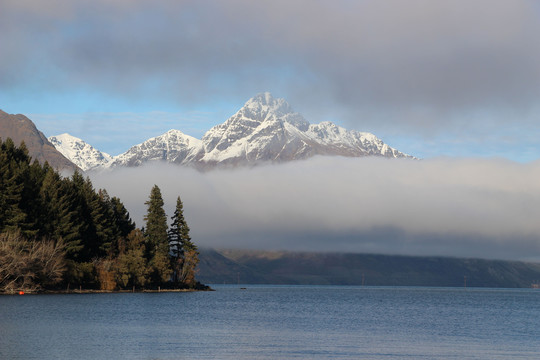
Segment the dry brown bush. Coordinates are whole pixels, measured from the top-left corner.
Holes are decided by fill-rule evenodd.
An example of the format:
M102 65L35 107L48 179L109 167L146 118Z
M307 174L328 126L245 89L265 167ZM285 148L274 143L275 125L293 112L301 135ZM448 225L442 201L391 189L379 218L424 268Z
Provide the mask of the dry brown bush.
M115 269L115 265L114 261L110 260L101 259L94 262L94 266L97 270L98 279L100 286L100 290L111 291L115 290L117 286L115 279L116 275Z
M63 243L42 240L38 241L30 241L23 238L19 232L0 234L0 292L14 293L19 291L30 292L34 292L55 284L59 283L62 279L65 269Z
M190 288L194 288L196 284L195 275L196 277L197 270L196 268L199 262L198 256L198 252L195 250L189 250L184 252L184 258L181 264L181 270L179 276L179 281L185 285Z

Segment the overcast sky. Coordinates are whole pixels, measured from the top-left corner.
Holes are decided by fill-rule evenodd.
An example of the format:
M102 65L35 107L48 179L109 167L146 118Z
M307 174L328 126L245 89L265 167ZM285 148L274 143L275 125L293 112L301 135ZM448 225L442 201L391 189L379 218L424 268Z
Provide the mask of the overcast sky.
M349 129L371 132L396 149L426 160L400 161L331 158L231 172L218 171L202 174L174 167L138 168L91 175L97 185L122 198L141 227L145 202L154 182L163 188L170 215L177 195L183 196L194 237L201 245L373 252L540 259L540 167L540 2L520 0L363 0L182 1L178 0L0 0L0 110L28 115L47 136L68 132L115 156L145 140L174 128L199 138L211 127L223 122L255 94L266 91L285 99L311 123L329 120Z
M123 152L130 146L174 128L198 138L212 126L223 122L255 94L266 91L285 99L312 124L328 119L351 129L373 132L395 148L422 158L440 156L479 157L501 157L523 162L535 160L540 152L540 3L532 0L455 0L449 1L415 0L258 1L236 0L221 1L141 0L1 0L0 5L0 108L10 113L28 114L48 136L68 132L113 155Z

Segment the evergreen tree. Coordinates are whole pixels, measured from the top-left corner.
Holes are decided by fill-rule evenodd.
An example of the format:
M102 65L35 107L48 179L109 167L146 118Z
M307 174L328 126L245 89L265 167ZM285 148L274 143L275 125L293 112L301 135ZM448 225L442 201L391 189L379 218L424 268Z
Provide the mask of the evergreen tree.
M120 199L116 197L112 197L110 200L110 205L112 209L115 222L118 227L121 237L127 237L136 227L135 223L132 220L129 213Z
M132 231L136 229L135 223L131 219L129 213L124 206L118 197L113 197L108 200L108 205L112 212L113 216L113 221L115 225L116 233L116 238L112 245L110 254L112 257L116 257L125 252L126 248L126 240L128 236Z
M178 197L174 214L171 218L172 222L171 227L168 233L169 237L169 243L171 247L171 250L175 259L180 259L183 255L183 244L187 241L191 240L189 233L189 228L185 220L183 212L183 204L180 197Z
M81 219L82 207L79 196L72 182L68 179L61 179L58 190L54 195L52 206L55 212L53 219L54 223L52 229L56 240L63 239L66 249L66 258L71 260L80 261L90 261L84 250L83 234L87 225L85 221Z
M47 204L45 204L41 195L41 188L47 172L46 166L41 166L37 160L35 160L28 168L27 174L24 179L24 187L21 202L21 207L27 216L24 224L22 224L21 229L24 236L29 239L37 238L43 235L43 217Z
M189 232L190 230L183 213L183 204L180 197L178 197L174 214L172 217L173 222L169 231L169 240L173 254L173 258L172 260L175 277L174 281L181 283L189 287L194 287L196 283L195 279L196 267L199 261L198 258L199 253L196 247L191 240Z
M21 226L26 220L26 214L21 207L21 203L24 187L24 180L25 172L28 168L29 159L27 155L27 150L22 143L22 149L17 148L9 137L5 142L1 144L0 169L0 231L15 231L21 228Z
M41 200L42 205L39 212L39 235L42 237L49 238L57 240L56 233L56 226L58 222L60 204L60 190L62 186L62 179L58 173L46 163L43 168L45 174L40 186L39 197Z
M114 214L110 204L110 198L106 191L107 190L100 189L97 193L93 193L89 204L96 238L97 247L95 250L99 257L111 254L112 247L116 242L119 231L114 221ZM88 178L87 180L91 187L90 181Z
M151 191L149 200L145 203L148 208L147 213L144 219L146 222L146 230L145 234L147 242L147 253L149 261L150 271L150 276L152 283L156 284L166 282L169 278L171 274L168 257L169 250L167 228L167 218L163 208L164 204L159 186L155 185Z
M79 256L78 261L89 262L100 255L98 253L99 242L96 236L91 210L89 204L94 194L94 190L91 184L84 178L82 174L77 171L70 178L65 180L68 184L68 196L67 203L70 210L70 222L77 225L77 231L80 241L81 248L79 252Z

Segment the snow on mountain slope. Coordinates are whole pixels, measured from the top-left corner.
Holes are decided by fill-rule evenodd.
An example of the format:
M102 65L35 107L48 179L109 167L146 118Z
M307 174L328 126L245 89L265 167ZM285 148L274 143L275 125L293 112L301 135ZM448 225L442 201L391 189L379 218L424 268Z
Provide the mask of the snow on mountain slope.
M134 146L124 153L116 156L110 165L111 167L120 166L138 166L147 161L165 161L183 165L187 165L195 162L203 148L201 140L195 138L185 134L178 130L171 130L166 133L148 140L140 144Z
M385 144L373 134L363 132L349 131L330 122L325 122L311 126L300 114L294 112L290 106L282 99L274 99L270 93L262 93L251 99L235 114L224 123L209 130L202 138L206 152L200 161L207 165L229 164L234 165L244 165L260 162L281 162L306 158L316 155L336 155L357 157L361 156L410 157Z
M134 146L124 153L112 159L106 154L99 158L100 153L81 140L65 134L57 137L51 137L53 144L66 156L84 170L98 168L124 166L138 166L148 161L162 161L204 169L222 166L229 167L290 161L309 158L316 155L357 157L368 156L379 156L393 158L413 158L392 148L370 133L347 130L330 122L311 124L298 113L294 112L289 104L283 99L273 98L270 93L261 93L246 102L242 108L225 122L210 129L200 140L174 129ZM97 154L91 158L89 148Z
M66 133L63 134L49 137L48 139L58 151L84 171L105 167L112 161L112 157L108 154L100 151L96 149L81 139L78 138Z
M314 138L319 143L333 149L338 152L341 150L345 156L381 156L395 158L410 158L410 156L390 147L374 135L367 132L360 132L353 130L347 130L330 122L323 122L319 124L311 125L307 133Z

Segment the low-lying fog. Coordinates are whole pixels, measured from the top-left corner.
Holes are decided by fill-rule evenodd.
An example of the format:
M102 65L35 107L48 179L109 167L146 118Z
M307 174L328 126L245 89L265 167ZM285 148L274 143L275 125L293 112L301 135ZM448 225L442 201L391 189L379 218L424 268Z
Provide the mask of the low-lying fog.
M105 188L111 196L120 197L139 227L144 226L145 202L154 183L161 188L168 217L173 214L177 196L181 196L193 240L201 247L312 251L357 252L414 255L435 255L530 260L540 260L540 162L524 164L501 160L469 159L397 160L391 159L318 157L305 161L230 170L215 170L204 173L170 164L155 164L89 174L96 188Z

